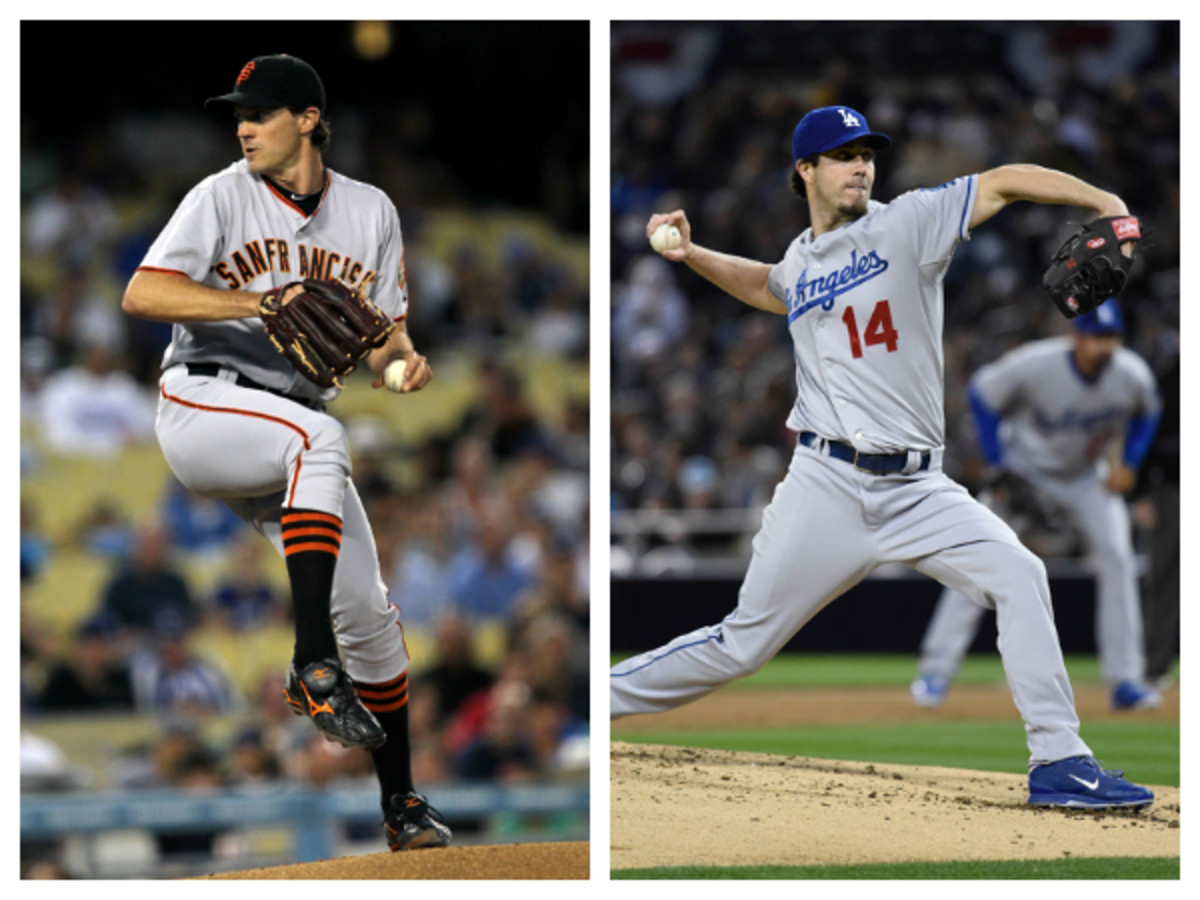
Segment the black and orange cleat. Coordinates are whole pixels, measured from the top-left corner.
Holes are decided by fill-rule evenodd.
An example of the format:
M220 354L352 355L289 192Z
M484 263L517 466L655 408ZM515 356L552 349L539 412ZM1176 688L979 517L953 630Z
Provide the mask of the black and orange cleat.
M326 738L351 748L374 750L383 746L387 739L386 733L373 714L363 706L354 688L353 682L336 660L326 659L308 664L298 675L294 665L289 667L284 689L284 698L295 714L307 716Z
M384 821L385 834L390 850L394 852L417 849L449 846L453 835L445 823L441 813L429 806L425 797L414 792L392 796Z

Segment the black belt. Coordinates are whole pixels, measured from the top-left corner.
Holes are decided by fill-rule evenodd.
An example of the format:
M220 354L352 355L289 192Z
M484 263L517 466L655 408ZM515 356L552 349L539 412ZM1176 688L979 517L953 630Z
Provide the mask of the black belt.
M239 372L234 382L238 386L268 392L300 404L315 411L323 412L325 407L323 402L293 395L262 385ZM218 377L222 367L214 363L202 363L190 362L185 364L189 374L197 376Z
M831 457L853 464L857 468L875 474L890 474L901 473L908 464L908 454L871 454L861 453L851 445L839 441L827 440L826 442ZM812 432L801 432L799 436L800 443L810 448L824 439ZM919 467L914 471L924 471L929 468L931 461L931 453L923 452Z

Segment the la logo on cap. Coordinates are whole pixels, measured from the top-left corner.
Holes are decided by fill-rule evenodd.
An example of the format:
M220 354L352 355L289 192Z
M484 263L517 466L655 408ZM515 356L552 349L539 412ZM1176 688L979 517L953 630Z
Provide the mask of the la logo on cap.
M838 112L839 112L843 120L843 124L848 128L852 128L861 127L861 123L856 116L845 108L839 108Z

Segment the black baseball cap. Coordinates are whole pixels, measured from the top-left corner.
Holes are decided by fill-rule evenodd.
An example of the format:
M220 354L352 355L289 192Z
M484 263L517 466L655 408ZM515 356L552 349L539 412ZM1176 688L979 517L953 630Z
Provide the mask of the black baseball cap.
M223 108L227 103L262 109L276 109L282 107L293 109L316 108L325 115L325 91L317 72L306 62L287 53L255 57L241 69L231 93L208 99L204 105L210 110Z

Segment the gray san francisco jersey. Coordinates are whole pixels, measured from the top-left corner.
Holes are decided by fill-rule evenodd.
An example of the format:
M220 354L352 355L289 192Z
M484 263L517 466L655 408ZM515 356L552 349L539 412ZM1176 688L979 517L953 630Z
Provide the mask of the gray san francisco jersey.
M335 278L362 288L385 313L397 320L406 314L408 300L399 217L392 203L381 190L326 169L326 183L319 207L308 217L290 199L240 161L200 182L188 193L146 255L140 268L181 274L212 288L261 291L305 278ZM299 374L270 343L259 318L175 325L171 343L164 354L163 369L187 361L202 361L231 366L261 384L299 396L329 401L339 393L337 387L323 390Z
M1016 470L1065 477L1078 475L1095 465L1109 443L1123 432L1131 418L1157 412L1160 405L1154 375L1148 364L1133 351L1120 346L1095 381L1085 379L1074 363L1070 337L1059 337L1027 343L978 370L971 385L988 407L1002 416L1000 432L1004 464Z
M958 241L969 239L969 221L977 186L973 174L934 188L907 192L888 204L870 201L867 213L858 220L813 239L811 227L791 243L782 261L771 268L768 287L785 305L796 358L798 398L787 422L789 428L847 442L865 453L936 449L944 443L943 279Z

